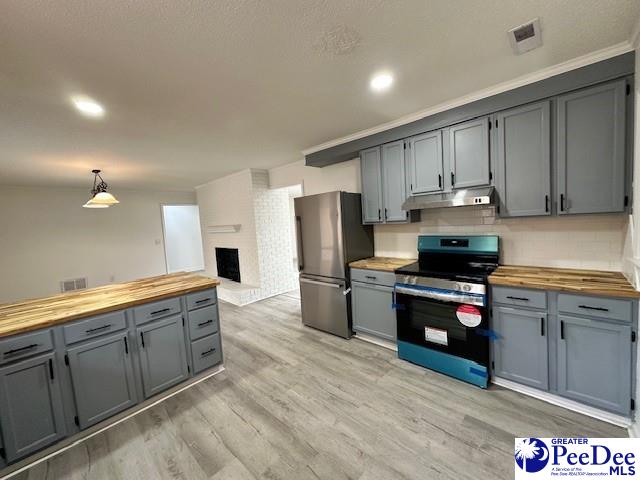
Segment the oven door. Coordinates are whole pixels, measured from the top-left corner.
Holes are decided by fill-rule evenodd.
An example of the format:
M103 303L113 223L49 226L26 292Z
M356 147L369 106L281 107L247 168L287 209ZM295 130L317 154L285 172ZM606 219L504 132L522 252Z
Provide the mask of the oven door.
M402 341L470 360L487 367L489 362L489 341L486 333L488 326L488 316L486 307L477 305L471 305L458 302L433 299L409 294L396 292L397 326L397 335L398 341ZM480 316L479 324L477 312Z

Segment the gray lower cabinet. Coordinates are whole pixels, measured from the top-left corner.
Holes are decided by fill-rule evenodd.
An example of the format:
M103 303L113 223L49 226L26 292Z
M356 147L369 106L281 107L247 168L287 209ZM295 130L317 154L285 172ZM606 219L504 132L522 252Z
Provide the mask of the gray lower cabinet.
M490 181L489 134L489 120L487 116L449 127L446 131L449 143L449 159L451 188L458 189L489 185Z
M188 378L188 368L183 323L181 314L164 319L155 321L138 328L140 363L142 375L144 395L148 398Z
M54 353L49 353L0 368L0 422L6 459L9 463L26 456L56 442L66 434L62 400Z
M495 376L556 394L587 405L627 416L632 412L632 393L634 389L637 316L638 301L628 299L500 286L493 286L492 291L492 327L498 338L492 342L492 369Z
M357 332L375 336L387 340L392 341L396 341L396 317L395 312L392 308L393 300L393 288L388 286L378 285L359 282L352 282L352 305L353 329Z
M506 307L495 307L493 311L494 328L498 333L499 337L494 343L494 372L498 376L533 387L547 390L549 383L549 363L547 314L543 313Z
M443 190L443 162L442 131L429 132L409 139L409 175L410 181L409 186L411 195L435 192Z
M557 131L558 209L560 214L619 212L625 209L625 125L626 81L623 80L589 88L559 97L557 103Z
M376 147L360 152L362 188L362 207L363 223L382 223L382 211L383 207L382 186L381 161L381 156L380 147Z
M497 166L499 173L498 189L500 198L500 215L504 217L515 217L551 214L551 145L550 102L546 101L497 113Z
M559 315L558 365L558 392L567 397L602 408L628 415L630 409L631 387L632 378L631 371L632 357L631 326L566 315Z
M67 350L67 355L72 381L74 396L76 404L79 427L84 429L136 404L137 400L131 354L128 343L127 332L92 341Z

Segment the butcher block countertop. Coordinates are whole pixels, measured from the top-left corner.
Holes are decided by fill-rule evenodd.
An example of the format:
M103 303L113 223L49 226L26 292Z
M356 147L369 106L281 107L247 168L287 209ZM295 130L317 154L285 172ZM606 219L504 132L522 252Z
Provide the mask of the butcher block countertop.
M220 284L219 280L198 275L180 272L172 274L147 278L125 283L115 284L42 298L7 304L0 304L0 337L12 335L55 325L73 320L113 311L120 310L146 303L215 287Z
M354 261L349 264L350 268L355 268L380 271L392 272L397 269L418 261L415 259L405 259L389 257L371 257L365 259Z
M635 290L628 280L619 272L539 267L515 266L499 266L489 277L489 283L495 285L539 289L616 297L640 298L640 292Z

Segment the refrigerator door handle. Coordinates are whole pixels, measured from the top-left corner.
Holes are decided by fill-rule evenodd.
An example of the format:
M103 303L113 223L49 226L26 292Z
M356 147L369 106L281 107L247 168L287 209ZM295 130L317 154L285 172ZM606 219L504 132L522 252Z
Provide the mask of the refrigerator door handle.
M338 289L342 287L342 285L341 284L325 282L314 280L304 278L300 278L300 282L303 283L318 285Z
M301 216L296 216L296 224L297 228L296 237L297 244L298 262L298 266L300 272L304 269L304 256L302 238L302 221Z

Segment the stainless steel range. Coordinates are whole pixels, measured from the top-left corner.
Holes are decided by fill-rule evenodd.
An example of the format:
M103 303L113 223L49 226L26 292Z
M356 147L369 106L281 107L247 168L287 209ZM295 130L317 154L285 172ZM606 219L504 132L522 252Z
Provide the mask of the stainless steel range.
M499 237L490 235L478 236L420 236L418 240L419 261L396 271L395 306L397 313L398 357L486 388L489 376L489 345L487 277L497 267L499 258Z

